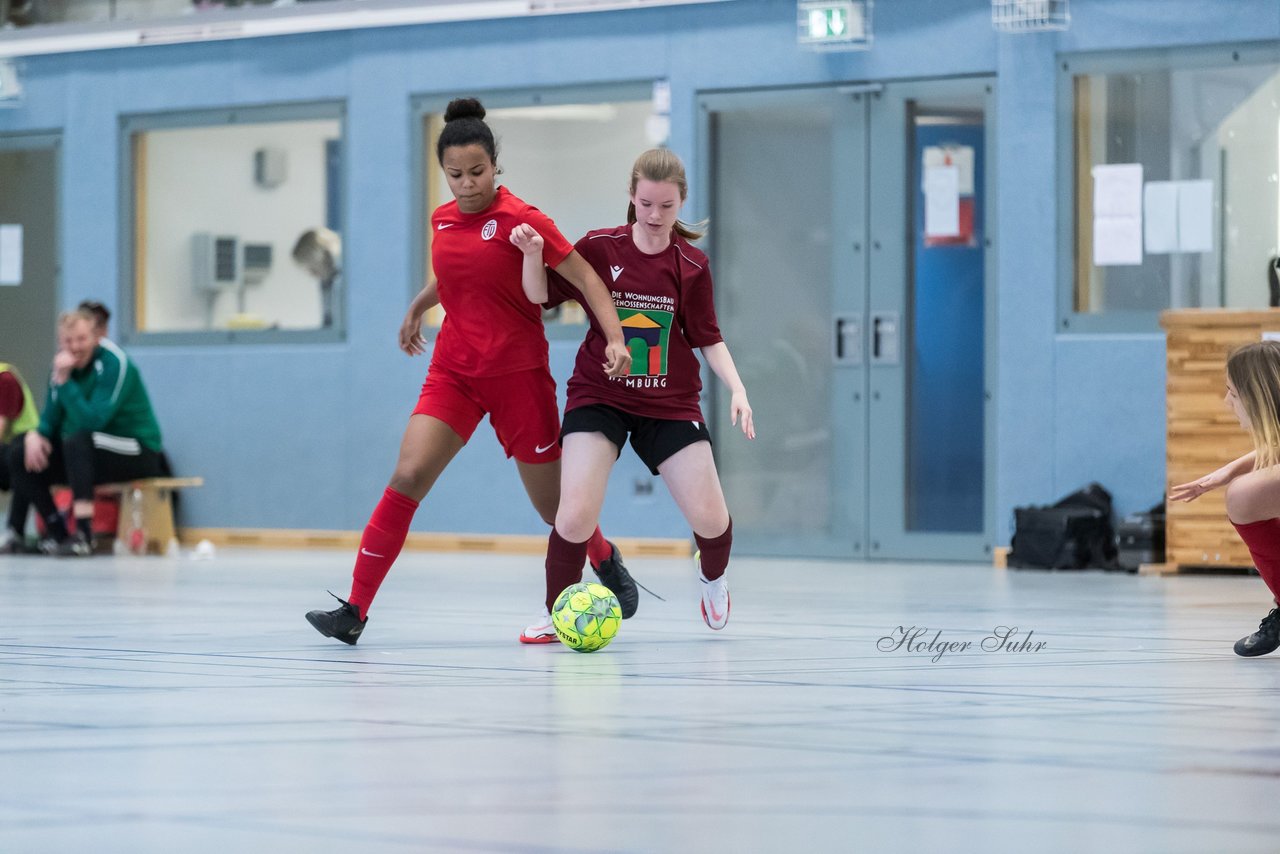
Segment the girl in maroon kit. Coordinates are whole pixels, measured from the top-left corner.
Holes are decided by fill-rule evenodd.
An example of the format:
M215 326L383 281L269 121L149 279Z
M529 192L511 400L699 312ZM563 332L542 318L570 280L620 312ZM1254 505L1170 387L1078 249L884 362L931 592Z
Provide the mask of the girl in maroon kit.
M1280 647L1280 341L1264 341L1239 347L1228 359L1225 403L1240 423L1251 435L1255 450L1194 481L1171 487L1169 500L1191 501L1216 488L1226 487L1225 501L1228 518L1248 548L1258 571L1277 605L1261 622L1257 631L1237 641L1234 647L1236 654L1249 657L1267 654Z
M544 214L495 184L497 148L479 101L459 98L449 104L436 152L454 199L433 211L431 251L434 276L412 302L398 335L401 349L414 356L426 350L421 330L422 314L439 302L446 310L422 393L405 431L395 471L362 536L349 598L333 611L310 611L305 617L322 634L355 645L366 624L368 607L405 541L413 515L429 490L487 413L507 456L515 458L523 484L536 510L551 525L556 514L560 478L559 416L540 309L526 299L522 289L522 253L509 242L513 228L532 222L547 238L539 260L555 269L599 316L606 341L594 370L605 377L625 375L631 362L616 315L602 281ZM615 592L631 591L632 612L638 595L616 549L597 529L587 532L592 567ZM535 643L554 642L554 633L522 640Z
M627 440L652 473L661 476L692 529L700 551L695 557L702 583L702 617L710 629L722 629L729 617L730 599L725 573L731 548L732 525L712 455L710 437L699 406L700 366L693 350L698 348L709 366L731 392L731 418L751 440L755 435L751 407L731 355L718 329L707 257L689 243L702 235L677 219L687 195L687 181L681 160L664 148L643 152L632 169L627 225L587 233L574 247L612 288L613 302L633 358L628 376L605 376L593 368L607 349L607 329L596 306L589 306L590 327L568 386L568 399L561 434L563 448L560 505L549 541L546 565L548 609L563 588L580 580L589 537L596 526L611 469ZM556 304L575 295L557 269L548 274L542 260L544 237L530 224L515 231L512 239L525 253L525 289L531 300Z

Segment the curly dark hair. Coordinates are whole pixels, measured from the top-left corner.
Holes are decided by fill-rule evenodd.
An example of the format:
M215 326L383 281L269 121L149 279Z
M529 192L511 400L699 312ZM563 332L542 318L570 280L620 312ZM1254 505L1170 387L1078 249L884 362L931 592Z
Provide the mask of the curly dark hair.
M442 162L444 149L451 147L477 144L481 145L489 155L491 162L497 164L497 145L492 131L484 121L486 113L485 109L479 100L474 98L457 98L449 102L444 114L445 125L437 142L437 161Z

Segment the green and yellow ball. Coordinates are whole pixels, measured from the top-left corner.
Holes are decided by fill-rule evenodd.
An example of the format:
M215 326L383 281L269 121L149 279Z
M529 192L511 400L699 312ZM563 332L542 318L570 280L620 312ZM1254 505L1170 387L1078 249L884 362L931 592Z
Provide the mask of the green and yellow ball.
M552 623L558 637L563 644L579 652L594 652L607 646L617 634L622 618L620 605L614 593L602 585L594 582L580 582L567 587L557 598L552 609Z

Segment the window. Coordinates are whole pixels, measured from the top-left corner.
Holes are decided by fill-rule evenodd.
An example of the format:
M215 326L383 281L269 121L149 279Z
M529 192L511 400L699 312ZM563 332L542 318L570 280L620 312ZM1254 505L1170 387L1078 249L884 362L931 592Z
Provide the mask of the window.
M479 96L498 144L498 163L502 171L497 182L551 217L571 244L590 230L622 224L626 219L628 178L636 157L652 145L645 132L652 112L651 84L645 84L552 92L499 93ZM413 293L419 290L430 267L430 238L427 228L431 211L452 198L435 153L447 99L426 97L418 102L421 162L420 224L417 229L418 261ZM549 335L557 338L557 328L567 326L566 336L580 338L585 316L579 305L567 303L546 314ZM439 306L427 314L426 327L438 326L444 316Z
M1059 130L1059 164L1064 206L1060 208L1061 327L1088 331L1154 331L1160 309L1195 307L1263 308L1277 301L1268 280L1280 242L1280 49L1243 48L1070 58L1060 65L1059 103L1069 107Z
M127 240L123 328L127 339L194 341L339 340L345 301L341 273L342 154L343 120L340 104L284 106L192 114L127 117L123 123L125 170Z

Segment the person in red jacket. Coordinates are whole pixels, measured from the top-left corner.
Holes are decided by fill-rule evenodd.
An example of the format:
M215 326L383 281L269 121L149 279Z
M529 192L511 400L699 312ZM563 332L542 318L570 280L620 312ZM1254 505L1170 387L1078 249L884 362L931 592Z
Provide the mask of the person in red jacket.
M696 348L731 393L730 417L749 439L755 438L752 410L742 382L717 324L707 256L689 243L702 235L677 218L688 191L683 163L667 149L651 149L637 158L630 179L631 200L625 225L587 233L575 248L611 287L612 299L632 356L630 371L626 376L605 375L595 368L607 352L612 312L589 305L590 326L568 386L568 400L561 433L563 452L560 503L549 539L546 565L548 609L564 587L581 580L583 558L601 509L610 472L627 440L652 473L661 476L691 527L697 544L703 619L712 630L724 628L731 605L725 572L731 551L732 525L712 454L710 437L699 404L701 384ZM513 238L525 253L525 287L531 299L553 305L573 297L572 285L554 268L549 275L541 258L545 238L532 223L519 228Z
M439 303L447 313L436 339L428 374L403 438L395 471L362 536L349 597L332 611L310 611L305 618L322 634L355 645L365 627L369 606L404 543L414 513L441 473L464 445L486 413L507 456L514 457L523 483L536 510L551 525L555 518L560 480L559 416L540 307L529 302L522 289L522 253L508 241L513 228L531 222L548 234L542 260L566 278L580 298L600 314L606 342L595 370L606 377L625 374L631 362L608 293L599 278L544 214L496 184L497 148L482 105L476 99L456 99L449 104L436 152L454 199L434 210L430 220L433 277L412 302L399 332L400 347L411 356L426 351L420 323L426 310ZM591 563L603 582L631 592L632 612L638 596L618 551L597 529L589 534ZM553 631L521 640L545 644L555 640Z

